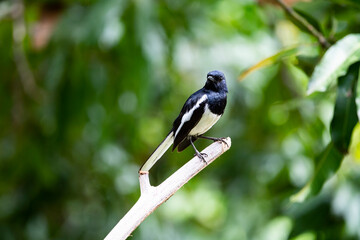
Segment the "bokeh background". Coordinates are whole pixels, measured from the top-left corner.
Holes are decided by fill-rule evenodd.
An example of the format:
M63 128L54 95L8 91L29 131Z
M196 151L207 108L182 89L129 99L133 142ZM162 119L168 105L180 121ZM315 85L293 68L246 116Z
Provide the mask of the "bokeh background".
M284 9L272 1L235 0L215 1L78 0L47 1L43 0L6 0L0 2L0 239L102 239L139 198L138 169L167 134L188 95L205 85L207 71L220 70L226 74L229 91L227 108L221 120L208 132L209 136L231 136L232 148L193 179L143 222L129 239L225 239L289 239L300 240L323 239L360 239L360 128L358 123L355 128L349 150L338 171L329 178L319 193L303 202L295 202L290 200L316 173L317 157L331 140L329 130L337 91L330 91L310 97L306 96L306 88L312 72L325 50L309 32L284 13ZM360 3L356 0L330 0L296 1L285 1L324 34L331 44L350 33L360 33ZM194 155L190 148L181 153L168 151L151 171L151 183L157 185ZM240 79L241 73L261 60L274 55L265 67L259 68ZM200 139L196 144L201 149L211 143ZM302 52L277 54L285 49L298 49Z

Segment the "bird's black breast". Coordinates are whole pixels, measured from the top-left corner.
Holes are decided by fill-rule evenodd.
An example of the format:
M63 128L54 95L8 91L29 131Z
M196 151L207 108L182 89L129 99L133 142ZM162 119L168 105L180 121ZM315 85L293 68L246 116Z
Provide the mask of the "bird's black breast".
M227 100L227 96L225 92L224 93L220 92L209 92L208 95L208 105L211 112L218 115L222 115L224 112L226 106Z

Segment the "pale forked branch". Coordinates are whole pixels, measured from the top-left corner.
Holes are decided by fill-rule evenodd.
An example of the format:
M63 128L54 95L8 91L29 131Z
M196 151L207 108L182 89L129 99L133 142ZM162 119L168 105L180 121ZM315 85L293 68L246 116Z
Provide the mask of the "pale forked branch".
M197 157L194 157L159 185L155 187L150 185L149 174L141 174L139 178L141 194L137 202L117 224L106 237L105 240L122 240L127 238L140 224L144 219L148 216L158 207L168 199L187 182L199 172L229 149L231 145L231 140L228 136L225 140L227 144L220 142L215 142L206 148L201 152L207 154L206 160L207 164Z

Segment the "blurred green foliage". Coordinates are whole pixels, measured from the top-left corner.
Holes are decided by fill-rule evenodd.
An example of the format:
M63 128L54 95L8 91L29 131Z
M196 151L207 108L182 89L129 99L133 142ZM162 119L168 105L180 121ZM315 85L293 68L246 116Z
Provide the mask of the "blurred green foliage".
M133 234L132 239L302 239L360 239L360 125L356 113L360 107L360 84L358 80L359 56L355 55L348 64L341 64L340 70L319 62L326 51L300 23L285 14L283 9L266 1L169 1L86 0L76 1L17 0L0 2L0 239L102 239L139 198L138 169L165 136L187 97L204 84L206 72L216 69L225 71L229 88L228 104L225 114L207 135L214 136L231 136L233 148L193 179L143 222ZM293 8L333 44L346 36L360 32L360 3L356 0L293 1ZM193 149L178 153L168 152L152 170L152 184L159 183L193 156ZM323 71L336 71L336 76L319 84L325 91L306 96L307 85L316 65ZM259 64L242 82L238 80L239 74L267 57L266 65ZM205 147L209 142L199 140L198 148ZM332 59L339 60L341 56L335 55Z

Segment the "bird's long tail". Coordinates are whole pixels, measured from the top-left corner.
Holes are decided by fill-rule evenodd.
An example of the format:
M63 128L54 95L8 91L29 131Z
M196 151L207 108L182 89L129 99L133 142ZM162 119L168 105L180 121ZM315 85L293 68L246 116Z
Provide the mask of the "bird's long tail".
M170 131L170 132L167 136L160 144L151 155L148 159L142 166L139 171L140 173L149 171L154 164L159 160L171 145L173 144L174 140L174 135L173 131Z

